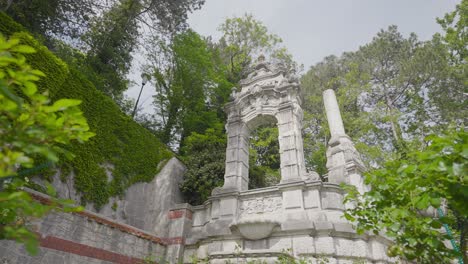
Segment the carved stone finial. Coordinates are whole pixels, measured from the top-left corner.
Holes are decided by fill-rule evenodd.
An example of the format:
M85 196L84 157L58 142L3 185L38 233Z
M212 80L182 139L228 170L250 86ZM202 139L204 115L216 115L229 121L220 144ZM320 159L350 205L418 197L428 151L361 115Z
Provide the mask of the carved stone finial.
M257 60L260 64L261 63L265 61L265 57L262 53L261 56L260 54Z
M237 93L237 89L236 87L232 87L231 89L231 93L229 98L231 101L235 100Z

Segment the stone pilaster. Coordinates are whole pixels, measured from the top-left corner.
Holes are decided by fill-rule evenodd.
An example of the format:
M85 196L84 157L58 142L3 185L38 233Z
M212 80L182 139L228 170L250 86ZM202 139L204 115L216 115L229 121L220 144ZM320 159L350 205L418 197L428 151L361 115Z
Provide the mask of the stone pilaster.
M223 189L235 191L243 191L248 190L249 153L249 130L245 123L239 120L230 120L226 126L227 134L227 142L225 174L225 180Z
M303 180L305 176L305 164L303 150L302 130L301 132L302 113L300 109L296 109L292 103L288 103L281 106L277 115L278 123L281 166L281 182L283 183Z
M168 217L170 221L168 233L168 237L164 239L167 246L166 255L166 260L172 263L178 263L183 261L183 256L185 245L185 239L191 229L193 220L192 219L192 210L190 204L179 204L168 212Z

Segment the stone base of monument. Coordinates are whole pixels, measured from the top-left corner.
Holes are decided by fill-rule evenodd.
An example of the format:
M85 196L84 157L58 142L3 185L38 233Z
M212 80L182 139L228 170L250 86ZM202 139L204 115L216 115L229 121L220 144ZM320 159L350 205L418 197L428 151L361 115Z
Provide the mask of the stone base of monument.
M329 261L328 263L378 263L391 263L395 261L386 256L386 248L391 242L383 237L368 234L358 235L350 224L343 216L343 191L337 184L325 183L318 181L304 181L293 183L281 184L271 187L234 193L233 192L214 195L203 205L189 208L192 217L188 222L189 227L184 231L185 243L179 259L183 259L184 263L190 263L194 259L207 259L211 263L245 263L250 260L261 260L267 263L274 263L280 255L290 258Z

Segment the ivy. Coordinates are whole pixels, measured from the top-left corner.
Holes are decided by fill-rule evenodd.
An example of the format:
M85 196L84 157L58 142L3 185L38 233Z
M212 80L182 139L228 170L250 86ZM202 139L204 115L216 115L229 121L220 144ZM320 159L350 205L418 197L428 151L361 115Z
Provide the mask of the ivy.
M64 147L76 156L73 160L62 163L57 166L62 172L61 179L65 179L72 170L75 175L75 187L82 195L81 204L92 203L98 209L109 201L110 197L124 194L125 190L134 183L144 181L151 181L158 172L160 168L159 164L173 155L162 142L147 130L122 113L118 106L108 97L98 90L74 65L63 62L4 13L0 13L0 32L6 35L12 35L21 40L21 42L34 48L38 52L31 54L27 54L26 58L33 68L42 71L45 75L37 84L39 91L47 90L52 101L64 98L76 98L82 101L80 107L88 121L90 130L97 135L84 144L74 144ZM111 170L113 178L108 178L104 166ZM46 175L52 173L41 170ZM34 166L41 165L37 162Z

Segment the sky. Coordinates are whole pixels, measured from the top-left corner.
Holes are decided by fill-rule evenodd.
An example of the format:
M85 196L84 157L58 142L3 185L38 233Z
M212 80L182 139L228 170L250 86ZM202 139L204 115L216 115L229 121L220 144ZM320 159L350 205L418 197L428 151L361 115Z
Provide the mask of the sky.
M371 40L381 29L385 29L391 25L397 25L399 30L405 37L414 31L420 40L429 40L434 33L442 31L436 21L436 17L442 17L446 13L454 10L460 0L323 0L319 1L315 0L206 0L202 8L189 15L188 23L192 29L204 36L211 36L216 40L220 38L220 33L217 29L227 18L235 16L239 17L246 13L251 14L265 25L271 33L275 34L283 39L283 44L291 53L296 61L304 65L305 72L311 66L319 62L328 55L340 55L346 51L354 51ZM128 77L137 83L126 92L130 97L137 98L141 81L138 73L134 72ZM144 101L144 108L146 112L151 110L152 87L146 87L141 96L140 103Z

